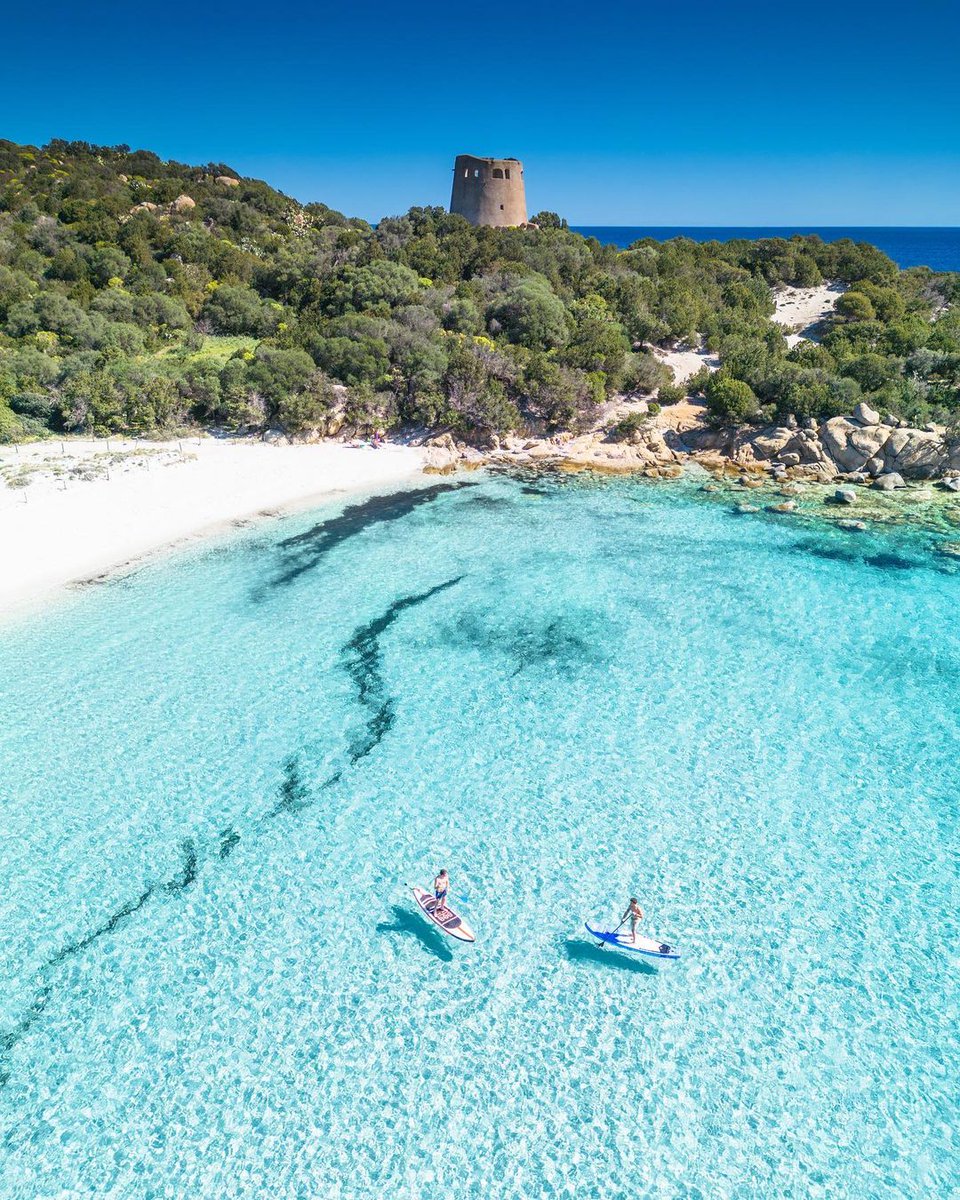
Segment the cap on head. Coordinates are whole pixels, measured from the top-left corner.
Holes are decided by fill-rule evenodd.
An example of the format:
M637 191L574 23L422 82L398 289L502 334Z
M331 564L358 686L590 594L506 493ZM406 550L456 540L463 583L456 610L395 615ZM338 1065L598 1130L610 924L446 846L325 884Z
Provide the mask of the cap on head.
M633 904L637 904L638 902L637 898L635 897L631 897L630 903Z

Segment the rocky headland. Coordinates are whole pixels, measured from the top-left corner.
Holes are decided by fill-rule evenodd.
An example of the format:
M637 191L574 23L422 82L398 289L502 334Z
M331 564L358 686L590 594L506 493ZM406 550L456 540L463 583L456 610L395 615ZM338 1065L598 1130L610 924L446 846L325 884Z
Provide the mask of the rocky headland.
M874 525L905 524L924 527L942 537L956 537L960 523L960 439L941 426L913 428L881 415L861 402L850 415L761 427L718 428L708 423L705 407L691 400L650 413L644 401L630 400L609 412L598 427L581 434L560 433L552 436L496 439L485 451L457 443L449 433L427 438L428 473L443 473L483 465L512 469L640 475L651 480L698 476L703 489L743 513L762 512L824 519L855 532ZM626 439L619 437L624 411L645 416ZM938 545L941 552L956 557L960 548L953 540Z
M845 482L870 485L880 490L897 490L912 480L939 480L950 490L960 491L960 438L938 425L912 428L891 417L884 419L866 404L858 404L851 415L759 427L715 427L707 421L705 407L689 400L650 414L644 401L628 403L629 412L645 417L626 438L603 425L581 434L561 433L550 436L494 438L486 451L458 444L449 433L429 438L427 445L450 452L450 462L458 458L527 465L543 463L617 471L641 471L651 476L672 476L692 461L713 473L766 473L774 477L824 483Z

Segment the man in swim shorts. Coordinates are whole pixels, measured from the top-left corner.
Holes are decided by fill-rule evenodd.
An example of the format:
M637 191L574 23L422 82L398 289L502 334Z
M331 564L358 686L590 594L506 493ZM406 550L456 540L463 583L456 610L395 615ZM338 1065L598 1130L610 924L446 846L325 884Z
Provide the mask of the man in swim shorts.
M644 913L638 902L637 897L631 897L628 907L621 919L621 925L630 917L631 940L634 944L636 941L636 929L638 921L644 919Z
M450 882L448 874L446 869L441 869L434 881L435 896L436 902L434 912L444 907L446 903Z

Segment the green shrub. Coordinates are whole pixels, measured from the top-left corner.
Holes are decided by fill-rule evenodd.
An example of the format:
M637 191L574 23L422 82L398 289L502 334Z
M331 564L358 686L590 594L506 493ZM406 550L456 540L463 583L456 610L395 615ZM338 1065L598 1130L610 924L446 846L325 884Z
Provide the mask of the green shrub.
M532 349L550 350L564 344L567 340L569 331L566 310L562 301L553 293L548 280L540 276L534 276L523 280L492 302L487 311L487 329L502 331L509 340Z
M836 311L841 315L853 321L871 321L876 317L874 307L869 298L860 291L848 291L837 300Z
M687 390L684 385L677 383L666 383L661 385L658 391L658 398L659 404L657 408L658 412L660 405L671 405L679 403L685 399L687 395Z
M45 423L55 416L57 405L56 399L48 393L24 392L12 397L9 402L10 409L15 413L21 416L34 418Z
M724 368L711 375L705 389L708 411L715 420L722 423L739 423L753 421L760 412L758 398L747 383L730 375Z
M623 418L610 429L609 436L612 440L620 442L629 440L646 427L649 421L649 414L637 411L629 414Z

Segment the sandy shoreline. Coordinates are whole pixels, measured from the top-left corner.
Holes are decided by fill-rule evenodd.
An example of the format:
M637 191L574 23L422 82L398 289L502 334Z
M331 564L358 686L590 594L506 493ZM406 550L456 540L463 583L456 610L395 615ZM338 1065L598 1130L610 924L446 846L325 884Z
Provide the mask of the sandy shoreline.
M243 519L305 507L344 492L363 491L415 479L429 460L428 450L389 443L378 448L331 442L303 445L273 444L245 439L196 437L170 442L135 442L128 439L48 441L0 450L4 483L0 488L0 616L32 612L67 585L109 573L163 549L212 532Z

